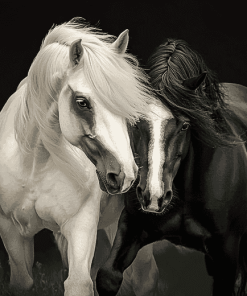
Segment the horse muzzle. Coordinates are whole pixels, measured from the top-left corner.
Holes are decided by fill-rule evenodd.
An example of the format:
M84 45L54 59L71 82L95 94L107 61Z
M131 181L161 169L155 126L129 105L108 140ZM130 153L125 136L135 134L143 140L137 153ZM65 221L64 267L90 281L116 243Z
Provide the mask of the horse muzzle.
M120 171L120 172L118 175L113 173L104 173L100 171L96 170L97 175L98 177L101 190L106 192L112 195L117 194L123 193L127 191L132 185L135 179L131 180L128 185L127 188L124 185L125 182L126 184L126 177L124 172Z
M165 209L169 204L171 200L173 195L172 190L167 190L165 194L164 194L160 197L154 196L150 197L150 193L147 189L143 191L140 186L137 186L136 193L141 205L143 211L146 212L154 213L159 214L163 213Z

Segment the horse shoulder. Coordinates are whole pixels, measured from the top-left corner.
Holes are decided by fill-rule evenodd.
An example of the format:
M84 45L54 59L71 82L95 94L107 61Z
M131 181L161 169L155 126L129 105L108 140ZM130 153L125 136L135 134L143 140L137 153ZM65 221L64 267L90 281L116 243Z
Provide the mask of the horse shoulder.
M14 205L17 203L23 193L22 186L25 182L22 168L22 163L19 151L17 142L16 142L13 130L10 126L7 126L1 134L0 132L0 203L1 207L5 209L5 212L8 212L12 210Z
M84 183L79 185L74 182L65 174L60 170L54 166L54 168L47 171L45 175L36 190L39 190L39 199L36 200L35 208L39 216L43 220L49 223L61 225L77 214L86 204L91 197L97 194L98 190L101 193L95 186L97 175L93 176L88 181L88 183Z
M39 230L43 228L41 220L38 216L35 210L35 203L37 198L36 193L27 186L23 185L24 181L14 175L11 171L6 169L3 173L1 171L0 196L0 206L2 210L2 215L12 222L18 230L21 235L25 237L33 237ZM0 169L4 169L2 165Z
M0 114L0 200L2 204L4 198L8 204L7 209L18 195L18 192L21 192L24 180L23 169L23 165L22 160L17 141L16 140L14 130L14 121L15 115L18 109L19 94L15 93L7 102L4 107Z

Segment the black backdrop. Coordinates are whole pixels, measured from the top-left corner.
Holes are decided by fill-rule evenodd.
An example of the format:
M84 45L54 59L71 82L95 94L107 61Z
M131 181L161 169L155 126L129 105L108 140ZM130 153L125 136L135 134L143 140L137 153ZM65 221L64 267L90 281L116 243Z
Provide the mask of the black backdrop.
M154 49L167 37L174 37L186 40L192 47L202 54L209 67L217 72L221 82L229 82L242 84L247 86L247 69L246 6L246 0L238 1L197 0L129 1L116 0L112 1L89 1L85 0L77 1L22 1L0 0L0 89L1 93L0 100L0 109L15 90L19 83L27 74L30 66L40 47L42 40L53 24L59 24L67 21L76 16L81 16L93 25L97 24L102 30L114 35L119 35L124 29L129 29L130 39L128 50L139 58L141 65L145 65L147 59ZM49 249L53 244L49 231L42 231L35 239L36 250ZM37 260L42 261L41 256Z
M102 30L114 35L118 35L125 29L129 29L130 36L129 51L137 56L143 66L156 46L158 46L166 37L174 37L184 39L195 49L202 54L209 66L218 73L220 81L237 83L247 85L247 73L246 69L247 61L246 14L245 0L239 1L196 0L130 1L117 0L113 1L90 1L86 0L76 1L22 1L0 0L0 56L1 62L0 73L1 107L16 88L18 84L27 74L30 66L40 47L42 40L53 24L59 24L67 21L76 16L81 16L93 25L97 24Z

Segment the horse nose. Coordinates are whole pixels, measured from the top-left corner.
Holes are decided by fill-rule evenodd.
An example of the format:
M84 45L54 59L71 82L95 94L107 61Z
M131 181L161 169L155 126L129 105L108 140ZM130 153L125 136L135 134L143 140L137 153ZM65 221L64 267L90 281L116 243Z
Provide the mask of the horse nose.
M137 189L137 195L140 202L144 211L151 212L155 212L162 213L167 205L169 204L172 198L172 192L173 191L169 190L163 196L159 198L153 197L151 198L149 192L145 190L144 193L142 189L138 186Z
M118 190L115 192L119 192L122 187L125 177L125 175L121 170L119 174L117 174L112 172L108 172L106 175L106 179L109 186L110 185L112 188L113 189Z
M172 198L172 191L170 190L168 190L162 197L158 198L156 203L154 203L153 208L156 212L158 212L162 213L165 209L166 207L170 202ZM150 206L152 206L152 201L151 204Z
M138 175L138 168L136 164L134 162L133 168L132 166L132 170L126 170L126 172L124 182L122 188L121 193L125 193L126 192L131 188L135 181Z
M134 181L135 181L138 175L139 168L138 167L134 162L133 168L134 176Z
M169 204L172 198L172 194L173 195L171 190L169 190L165 193L167 194L162 195L164 196L158 199L158 204L160 208L164 207Z
M147 208L149 205L151 201L150 199L150 195L149 191L141 190L143 189L139 186L137 186L136 191L138 199L141 204L143 208L143 209L147 209Z

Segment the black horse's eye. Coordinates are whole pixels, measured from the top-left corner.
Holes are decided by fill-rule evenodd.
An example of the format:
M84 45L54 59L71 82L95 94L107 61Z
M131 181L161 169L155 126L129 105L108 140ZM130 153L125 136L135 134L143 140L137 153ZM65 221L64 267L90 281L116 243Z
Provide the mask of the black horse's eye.
M86 108L91 109L91 108L87 99L83 98L78 98L76 101L77 104L80 109Z
M190 125L188 122L184 122L182 126L181 131L184 131L188 129Z

